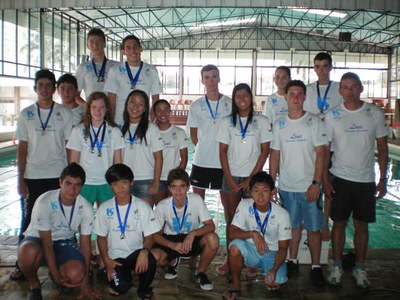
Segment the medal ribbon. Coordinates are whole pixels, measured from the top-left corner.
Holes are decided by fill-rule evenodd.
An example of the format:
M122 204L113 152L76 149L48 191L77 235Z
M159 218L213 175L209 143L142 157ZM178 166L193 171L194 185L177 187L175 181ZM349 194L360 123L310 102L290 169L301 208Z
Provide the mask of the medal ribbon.
M260 214L259 216L258 210L255 203L253 203L253 207L256 221L259 227L263 237L264 237L268 221L271 211L271 204L268 210L265 218L263 222L261 224Z
M182 218L181 222L179 218L180 217L178 217L174 202L173 198L172 201L172 208L176 218L178 222L179 228L179 233L181 233L183 226L183 225L185 218L186 213L188 204L188 199L186 196L186 201Z
M94 59L92 58L91 62L95 73L98 80L99 81L103 79L104 79L105 75L106 64L107 62L107 58L105 57L102 64L100 69L98 73L96 67L96 65Z
M138 70L134 78L133 77L132 73L129 66L128 62L126 60L125 65L130 82L131 83L131 87L135 87L137 83L141 72L143 67L143 62L141 62Z
M331 86L332 81L329 81L329 83L324 94L324 98L322 100L321 97L319 85L319 83L317 80L317 84L318 102L318 107L321 113L322 113L328 109L329 108L329 104L325 101L327 101L327 96Z
M69 226L71 230L71 224L74 212L75 204L76 202L73 203L70 214L69 223L67 218L65 214L65 213L61 199L61 197L59 193L59 197L58 199L60 207L61 210L63 214L69 225Z
M214 121L215 122L217 115L219 105L220 95L221 94L219 94L216 107L215 114L213 111L209 100L206 94L205 96L206 102L211 116Z
M129 138L129 142L132 147L134 143L134 141L135 141L138 129L138 126L135 131L133 136L132 136L130 129L128 130Z
M242 139L243 141L245 138L248 126L250 123L250 118L247 118L246 124L244 128L243 127L243 123L242 123L240 115L238 113L237 117L238 116L241 133Z
M91 149L94 149L95 145L99 153L101 153L104 141L106 128L106 125L105 120L100 127L97 132L95 130L92 124L91 125L92 130L94 137L93 139L91 132L89 135L90 139ZM101 139L100 141L98 140L99 134L102 128L103 128Z
M123 225L122 223L120 214L116 197L115 198L115 204L118 220L121 233L121 236L125 236L125 233L127 222L128 217L132 202L132 196L131 196L126 213L125 214L124 221Z
M37 102L37 109L38 115L41 125L42 130L43 132L46 131L47 126L50 118L53 111L54 105L54 100L52 104L52 105L48 114L46 120L44 124L43 123L41 116L39 105Z

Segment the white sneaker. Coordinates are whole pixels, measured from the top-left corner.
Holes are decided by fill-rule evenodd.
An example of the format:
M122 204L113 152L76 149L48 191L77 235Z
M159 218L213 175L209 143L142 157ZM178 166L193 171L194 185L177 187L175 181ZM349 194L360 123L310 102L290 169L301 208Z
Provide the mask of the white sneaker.
M332 266L326 280L328 284L334 286L338 286L340 283L343 272L343 270L337 266Z
M367 275L365 270L358 268L354 268L352 272L352 275L356 282L357 287L365 289L370 287L370 283L368 279L367 280Z

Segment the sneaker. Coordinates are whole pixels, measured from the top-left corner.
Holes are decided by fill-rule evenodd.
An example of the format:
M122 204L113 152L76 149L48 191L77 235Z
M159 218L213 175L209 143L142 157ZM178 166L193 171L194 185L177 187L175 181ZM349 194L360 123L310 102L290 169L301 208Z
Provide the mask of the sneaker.
M314 267L316 268L312 268L310 272L310 277L313 281L313 283L315 286L322 287L325 285L325 280L323 276L322 269L321 267Z
M28 290L27 299L30 300L40 300L44 299L42 298L41 289L39 288L35 288L37 289L30 289Z
M365 270L358 268L354 268L352 272L352 275L355 280L356 280L356 284L358 288L362 288L363 289L368 288L370 287L370 283L368 279L367 280L367 275Z
M326 282L330 285L334 286L338 286L340 284L342 273L343 275L343 270L337 266L333 266L330 270L330 271L326 279Z
M201 272L196 275L195 276L197 281L200 285L200 287L203 291L204 290L208 291L213 289L213 283L210 281L209 280L206 274L202 272Z
M229 266L227 261L217 267L216 270L216 271L220 276L224 276L228 274L229 270Z
M180 261L179 257L178 259L177 257L173 262L172 264L168 264L167 267L167 271L165 275L164 274L164 278L170 280L170 279L174 279L178 276L177 269L179 265Z
M299 267L298 263L296 263L292 261L288 260L286 263L287 271L287 276L289 279L292 275L300 273L299 272Z

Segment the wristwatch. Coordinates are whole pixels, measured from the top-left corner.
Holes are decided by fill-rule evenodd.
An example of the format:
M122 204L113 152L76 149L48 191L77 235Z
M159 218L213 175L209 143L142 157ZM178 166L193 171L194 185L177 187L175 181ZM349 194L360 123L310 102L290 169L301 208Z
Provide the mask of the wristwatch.
M321 181L317 180L314 179L312 182L313 185L317 185L317 186L321 185Z

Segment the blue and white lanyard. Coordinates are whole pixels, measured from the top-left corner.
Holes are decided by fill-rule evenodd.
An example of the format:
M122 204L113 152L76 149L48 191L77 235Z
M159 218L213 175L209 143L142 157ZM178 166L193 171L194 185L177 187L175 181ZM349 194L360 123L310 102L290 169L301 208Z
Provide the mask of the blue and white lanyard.
M329 103L328 105L327 100L328 93L330 89L332 82L333 81L329 81L328 85L324 94L324 96L322 99L321 97L319 85L319 83L317 80L317 84L318 102L318 107L320 111L320 113L324 113L329 107Z
M115 205L118 219L120 231L121 233L120 238L121 240L126 238L125 231L126 231L127 221L128 217L132 202L132 195L131 197L127 208L124 219L124 223L122 223L120 214L118 204L116 197L115 198Z
M138 70L134 78L133 76L128 63L126 60L125 65L127 72L131 85L131 89L135 89L141 72L143 67L143 62L141 62Z
M205 95L205 99L210 113L212 119L213 119L215 125L218 110L220 98L221 95L219 94L216 107L215 112L215 114L213 111L209 100L207 96L208 95Z
M70 214L69 223L67 218L65 214L65 213L61 199L61 198L60 194L58 199L60 207L60 208L63 214L69 225L69 226L71 230L71 224L74 212L75 204L76 202L73 203Z
M271 211L271 204L268 210L265 218L263 222L261 224L261 221L259 213L255 203L253 203L253 207L256 221L259 227L263 237L264 237L268 221Z
M92 124L91 123L91 127L93 134L94 137L92 137L92 133L90 131L89 133L90 141L91 153L93 153L96 151L94 149L95 145L98 151L98 156L101 157L102 155L102 149L104 141L106 128L106 124L104 121L101 126L99 128L97 132L95 130ZM102 128L103 128L102 135L101 134L101 139L99 142L99 135Z
M101 66L99 72L97 72L96 65L93 58L91 61L92 65L92 66L94 70L95 74L97 78L97 82L104 82L105 78L105 72L106 68L107 58L105 57Z
M183 226L187 209L188 205L188 199L186 196L186 200L183 214L181 222L177 214L176 208L174 202L173 198L172 200L172 208L178 223L179 227L179 234L181 233Z

